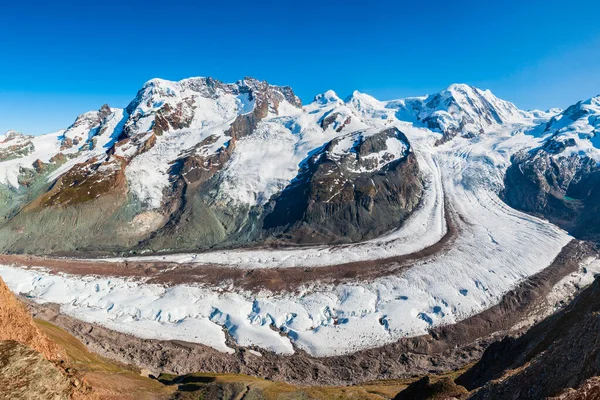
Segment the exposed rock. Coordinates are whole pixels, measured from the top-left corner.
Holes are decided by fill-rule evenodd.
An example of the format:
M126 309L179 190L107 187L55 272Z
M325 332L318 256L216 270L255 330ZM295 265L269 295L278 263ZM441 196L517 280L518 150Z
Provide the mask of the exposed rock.
M49 360L58 360L64 356L58 346L49 340L35 325L30 315L23 305L15 298L1 278L0 279L0 341L8 341L12 340L27 345L40 353Z
M189 127L191 123L194 114L195 106L191 98L184 99L173 108L167 103L156 113L153 127L153 131L157 136L161 136L165 131L183 129Z
M450 378L446 377L432 382L430 377L427 376L411 384L404 390L397 395L393 400L438 400L459 398L469 393L465 388L454 383Z
M51 163L60 164L66 161L67 160L66 156L62 153L57 153L57 154L51 157L50 160Z
M52 400L89 399L96 398L88 387L77 377L46 359L38 352L26 346L15 341L0 341L0 399L21 400Z
M113 112L108 104L103 104L99 111L99 116L102 120L103 119L107 117Z
M51 190L44 194L30 205L30 209L37 206L43 207L52 206L64 206L87 202L109 193L120 193L124 195L126 186L126 180L124 174L124 160L117 156L113 156L108 161L102 162L95 158L81 164L75 166L56 181Z
M585 381L581 386L576 389L569 388L565 390L555 397L549 398L552 400L589 400L600 399L600 377L594 377Z
M67 137L65 137L60 148L61 152L62 151L72 148L74 144L72 139Z
M331 125L336 132L341 132L344 128L346 126L351 122L351 116L345 117L339 113L336 112L329 114L322 118L320 122L320 126L321 126L323 130L327 130Z
M512 164L507 170L503 195L506 202L515 208L544 217L567 230L578 238L600 242L600 173L598 147L598 138L600 134L600 96L578 102L552 118L545 124L534 129L531 133L546 138L540 147L517 153L512 160Z
M34 146L31 140L31 136L27 136L17 132L11 131L7 133L4 140L0 142L3 146L0 147L0 162L22 157L26 156L34 150Z
M45 164L39 159L37 159L32 165L36 172L38 173L42 173L46 168Z
M579 238L600 241L600 168L595 160L575 154L567 155L561 154L568 145L551 138L543 147L527 152L521 152L514 156L505 176L505 188L502 196L508 204L515 208L542 216L562 227Z
M30 314L20 301L15 297L0 277L0 399L21 400L50 399L54 400L81 399L98 399L89 386L69 364L65 351L41 331L35 324Z
M418 204L422 190L418 166L405 135L395 128L389 128L370 136L355 135L350 138L354 143L352 148L343 154L336 150L345 137L335 138L307 160L295 181L278 197L272 200L272 210L264 219L264 228L282 236L282 238L296 242L351 241L370 238L398 226ZM404 146L403 154L396 154L394 150L387 148L388 143Z
M491 345L485 352L482 358L474 367L458 378L456 382L471 390L479 388L470 398L475 399L540 399L553 396L565 396L569 394L577 398L577 392L582 396L587 392L593 398L593 393L597 393L597 382L587 380L600 374L600 345L598 332L600 332L600 277L592 285L586 289L563 310L534 326L524 335L518 338L508 337ZM568 388L575 388L576 391L566 390Z

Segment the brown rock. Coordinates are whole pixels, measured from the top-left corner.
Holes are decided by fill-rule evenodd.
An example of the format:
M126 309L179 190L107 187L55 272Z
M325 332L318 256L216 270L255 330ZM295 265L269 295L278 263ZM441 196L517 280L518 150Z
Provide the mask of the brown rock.
M33 167L37 173L39 173L43 172L46 168L45 164L39 159L38 159L32 163Z
M49 161L52 163L62 163L66 161L66 156L62 153L57 153L57 154L52 157L51 157Z
M16 341L9 340L0 342L0 399L21 400L30 400L45 399L60 400L73 399L74 384L65 372L36 351Z
M29 346L40 353L49 360L57 360L64 358L62 353L58 346L47 338L36 326L31 316L25 308L14 296L0 277L0 341L12 340Z
M69 138L65 138L62 143L61 146L60 150L62 151L63 150L69 149L73 147L73 140Z

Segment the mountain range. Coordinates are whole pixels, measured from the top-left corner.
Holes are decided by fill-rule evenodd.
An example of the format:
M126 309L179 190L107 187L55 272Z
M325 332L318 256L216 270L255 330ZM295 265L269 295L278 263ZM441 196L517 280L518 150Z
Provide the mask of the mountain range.
M304 245L352 243L372 239L401 226L422 201L424 182L411 143L401 128L403 123L440 133L435 146L458 140L473 140L499 130L509 135L522 135L528 139L513 156L500 194L510 206L542 216L584 238L597 238L597 224L584 224L599 206L595 193L598 181L600 97L580 102L564 110L524 111L484 90L457 83L434 95L382 102L357 90L343 101L331 90L317 96L305 106L290 88L248 78L229 85L212 78L191 78L177 82L155 79L145 83L125 110L106 105L77 117L72 125L56 133L32 136L10 131L0 137L0 251L46 254L123 254L191 251L258 245Z

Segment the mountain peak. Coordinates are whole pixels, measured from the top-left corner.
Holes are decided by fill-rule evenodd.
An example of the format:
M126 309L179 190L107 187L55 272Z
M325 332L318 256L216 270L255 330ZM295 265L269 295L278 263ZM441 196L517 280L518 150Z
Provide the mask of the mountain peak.
M446 93L450 93L454 98L463 97L470 98L477 97L481 96L489 100L500 100L488 89L482 89L468 84L462 83L455 83L448 86L447 88L440 92L440 94Z
M453 83L448 86L444 91L468 91L481 90L477 88L468 84L462 83Z
M600 94L598 95L593 97L583 102L584 105L587 105L595 107L600 107Z
M397 114L405 118L413 116L419 123L431 129L439 130L444 135L442 141L446 141L457 135L464 136L471 136L478 135L487 131L496 129L502 125L515 123L523 120L525 113L517 108L514 104L497 98L490 90L482 90L470 85L462 83L456 83L450 85L445 89L437 93L426 96L388 102L386 107L397 109Z
M327 90L326 92L319 94L315 97L313 101L320 104L327 104L332 103L341 102L341 100L335 91L331 90Z
M548 141L553 142L559 141L565 143L570 142L569 151L581 154L585 153L592 156L596 159L600 159L600 155L598 151L600 147L600 96L596 96L584 101L580 101L572 105L559 114L552 117L544 127L542 134L549 134Z
M1 136L6 139L12 139L16 137L25 136L25 135L17 131L13 130L8 130L2 135Z
M381 102L372 96L357 90L354 90L351 95L346 98L345 102L348 103L353 103L358 105L361 104L370 104L372 105L381 103Z
M160 78L153 78L144 83L145 84L141 87L143 88L160 87L168 85L175 83L174 81L171 81Z

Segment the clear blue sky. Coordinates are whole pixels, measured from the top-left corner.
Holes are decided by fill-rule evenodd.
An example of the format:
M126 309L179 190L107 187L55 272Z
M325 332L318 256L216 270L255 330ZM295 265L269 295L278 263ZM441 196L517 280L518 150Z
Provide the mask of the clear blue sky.
M36 134L66 128L80 112L98 108L105 102L118 107L126 106L144 82L155 77L176 80L192 76L212 76L225 82L233 82L247 75L267 80L273 84L291 85L306 104L317 93L332 89L344 97L356 89L383 99L389 99L435 92L455 82L467 83L492 90L498 96L512 101L522 108L562 107L600 93L600 4L599 0L581 1L532 0L414 1L233 1L122 0L34 1L3 1L0 21L0 132L10 129Z

